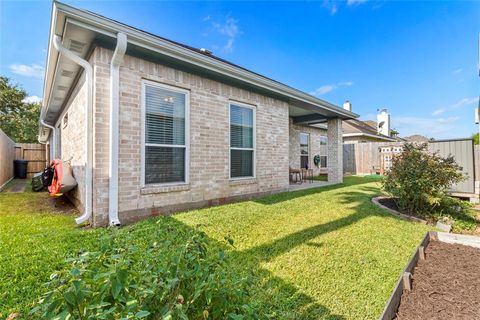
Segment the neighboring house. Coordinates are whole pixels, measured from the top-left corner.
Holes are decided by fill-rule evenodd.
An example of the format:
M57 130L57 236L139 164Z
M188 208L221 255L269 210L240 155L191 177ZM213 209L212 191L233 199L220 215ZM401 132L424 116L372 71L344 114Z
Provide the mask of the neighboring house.
M416 134L414 135L408 136L403 138L404 140L408 142L423 143L429 142L430 140L429 138L422 135Z
M40 118L39 141L50 144L51 157L70 161L78 186L69 196L83 213L76 223L89 220L94 226L117 225L144 217L253 197L289 189L289 167L297 168L307 163L313 168L313 156L322 152L328 159L328 180L334 183L342 182L342 121L358 117L354 113L218 58L205 50L192 48L148 33L92 13L54 2L52 15L42 109ZM321 123L327 124L326 129L312 127Z
M398 139L391 137L387 136L377 132L377 131L368 124L363 121L355 119L343 121L343 139L344 143L372 142L394 142Z
M343 139L344 143L382 142L392 142L399 141L399 138L392 136L390 126L390 116L386 110L383 108L377 116L377 122L370 120L366 120L364 121L356 119L351 119L343 121ZM348 111L352 112L352 105L348 100L343 104L343 108ZM315 127L326 129L326 125L320 124Z
M393 142L398 140L394 137L392 137L391 131L390 116L386 109L382 109L377 116L377 122L370 120L363 121L356 119L351 119L343 122L343 139L344 143L373 142ZM352 111L352 106L350 102L346 101L343 106L345 110Z

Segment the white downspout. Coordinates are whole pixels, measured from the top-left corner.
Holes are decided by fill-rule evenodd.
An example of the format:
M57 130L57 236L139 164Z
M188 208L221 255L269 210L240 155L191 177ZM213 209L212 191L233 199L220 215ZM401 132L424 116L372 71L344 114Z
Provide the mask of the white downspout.
M92 152L91 145L92 147L93 113L93 69L89 62L81 58L63 46L61 39L58 35L55 35L53 41L54 47L62 54L74 62L83 67L86 73L87 97L87 108L85 116L85 124L86 136L84 145L86 150L85 169L85 206L84 213L79 217L75 219L76 223L80 224L90 219L92 212Z
M127 36L123 33L117 33L117 44L111 61L110 72L110 130L109 141L110 143L109 162L109 226L118 226L121 224L118 217L118 183L119 133L119 71L127 46Z
M55 154L56 144L56 131L55 127L45 123L41 115L40 119L40 123L44 126L52 130L52 146L51 150L52 158L55 158L56 152ZM49 159L52 160L54 159Z

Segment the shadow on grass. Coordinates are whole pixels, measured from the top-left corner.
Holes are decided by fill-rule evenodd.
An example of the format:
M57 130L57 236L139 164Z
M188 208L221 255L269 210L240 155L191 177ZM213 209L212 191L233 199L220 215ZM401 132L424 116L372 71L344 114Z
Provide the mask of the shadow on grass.
M341 315L333 313L329 308L316 302L314 298L301 292L298 288L282 279L263 267L263 263L271 261L283 254L287 253L297 247L304 244L318 248L323 245L311 241L322 235L339 230L357 223L365 218L382 213L369 202L372 194L378 193L378 189L370 186L362 186L353 191L336 196L336 200L343 204L349 204L354 213L326 223L315 225L284 236L271 242L241 251L233 250L229 251L228 255L230 262L229 266L234 274L245 274L252 273L257 284L252 290L258 303L262 306L262 313L266 314L275 319L346 319ZM350 181L348 185L338 185L315 190L310 190L291 193L278 194L279 199L292 199L306 195L334 190L348 186L371 182L361 178ZM186 233L195 232L192 228L176 220L176 229L187 229ZM269 204L274 203L271 196L259 199L255 202ZM215 248L224 249L225 245L215 240L210 239ZM160 218L162 219L175 219L174 218ZM400 219L396 217L392 219Z
M379 182L379 179L375 178L368 178L356 176L351 176L344 179L348 181L343 183L327 186L323 186L315 188L280 193L264 197L258 198L251 201L266 205L271 205L295 199L301 197L314 194L321 193L343 188L350 187L356 185L364 184L374 182Z
M314 299L300 292L296 287L271 273L260 266L261 259L258 259L258 254L263 254L269 249L263 248L257 251L243 252L232 250L228 251L231 247L220 241L208 238L210 255L216 255L219 250L227 250L227 260L229 273L236 276L250 276L253 283L249 289L252 299L259 307L258 313L262 315L261 319L335 319L339 320L346 319L342 316L333 314L326 306L316 303ZM133 225L125 228L121 231L134 233L136 241L145 245L149 244L144 238L151 238L153 233L164 237L163 241L168 244L169 250L173 250L177 246L181 246L196 233L200 231L179 221L173 216L164 216L151 221L142 222L138 225ZM158 220L158 224L151 223ZM160 244L163 240L157 240ZM272 256L279 253L275 252Z
M304 293L294 284L288 282L262 267L262 263L270 261L283 254L303 244L319 248L323 245L311 241L317 237L350 226L369 216L377 214L382 210L370 210L371 206L370 199L372 193L378 193L378 189L368 186L359 186L353 191L337 194L334 200L344 204L348 204L353 213L342 217L336 220L312 226L287 235L268 243L243 251L230 250L227 252L229 272L236 275L244 275L251 274L255 284L250 289L252 295L251 299L257 302L260 308L259 312L271 319L346 319L341 315L333 313L329 308L319 303L312 297ZM191 236L200 231L179 221L175 216L147 220L118 230L120 238L123 233L135 233L134 242L139 245L150 245L154 242L164 243L166 256L183 245ZM258 199L254 202L265 204L273 204L308 195L335 190L354 185L358 185L375 181L368 179L356 177L349 177L347 183L315 189L283 193ZM223 250L230 249L226 243L209 238L211 255L217 254L217 250ZM77 251L87 244L75 240L73 245L65 249L65 254ZM57 269L63 265L50 265L47 269ZM67 239L58 239L58 243L68 242ZM52 258L44 262L48 264L54 263ZM92 243L96 240L92 237L87 241ZM84 233L74 235L82 237L87 235ZM106 229L98 234L103 234L110 231ZM38 253L38 249L32 248L33 253ZM73 235L65 235L71 240ZM39 284L44 280L37 279ZM41 290L39 285L37 291Z

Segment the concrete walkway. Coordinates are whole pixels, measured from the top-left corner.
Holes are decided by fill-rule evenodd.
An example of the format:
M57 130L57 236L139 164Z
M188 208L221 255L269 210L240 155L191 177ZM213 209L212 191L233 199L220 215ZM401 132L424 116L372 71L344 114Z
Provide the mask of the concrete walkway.
M306 181L300 184L297 184L293 183L289 185L289 191L293 191L302 190L308 189L321 187L328 186L333 184L335 183L324 181L318 181L314 180L313 182Z
M10 182L5 191L7 192L14 193L21 193L25 192L27 181L27 179L15 179Z

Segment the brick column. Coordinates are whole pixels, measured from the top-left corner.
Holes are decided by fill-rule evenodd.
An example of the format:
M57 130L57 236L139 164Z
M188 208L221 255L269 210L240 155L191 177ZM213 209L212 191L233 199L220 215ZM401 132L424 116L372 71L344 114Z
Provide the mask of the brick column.
M327 156L328 178L328 182L339 183L343 182L343 139L342 120L338 118L328 119L327 138Z

